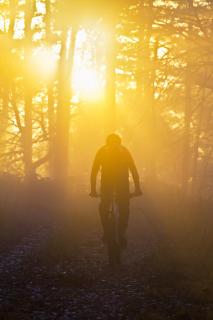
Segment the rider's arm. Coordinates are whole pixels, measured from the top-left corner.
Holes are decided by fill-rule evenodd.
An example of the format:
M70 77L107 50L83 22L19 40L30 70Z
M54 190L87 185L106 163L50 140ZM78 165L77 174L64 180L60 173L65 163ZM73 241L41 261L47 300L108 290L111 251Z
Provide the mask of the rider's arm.
M96 195L96 183L97 175L101 165L101 158L100 151L98 151L96 155L92 166L91 177L90 181L91 183L91 195Z
M141 190L140 183L139 175L135 164L133 159L130 153L128 151L128 157L129 169L132 175L135 187L135 192L141 194Z

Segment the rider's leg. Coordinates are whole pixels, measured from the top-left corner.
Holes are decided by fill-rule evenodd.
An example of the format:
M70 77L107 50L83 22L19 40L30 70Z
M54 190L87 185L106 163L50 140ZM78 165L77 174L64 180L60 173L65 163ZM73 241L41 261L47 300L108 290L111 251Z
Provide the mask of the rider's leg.
M102 225L103 229L103 241L107 240L106 239L107 232L108 220L110 211L111 199L110 195L107 193L101 195L101 201L99 207L99 211Z
M119 212L119 220L118 224L120 233L125 233L127 229L128 225L129 217L129 202L125 201L125 202L120 201L118 204Z
M118 201L117 199L118 205L119 215L118 228L119 238L122 246L125 247L126 247L127 243L126 236L126 232L128 227L129 215L129 193L123 193L123 194L118 196Z

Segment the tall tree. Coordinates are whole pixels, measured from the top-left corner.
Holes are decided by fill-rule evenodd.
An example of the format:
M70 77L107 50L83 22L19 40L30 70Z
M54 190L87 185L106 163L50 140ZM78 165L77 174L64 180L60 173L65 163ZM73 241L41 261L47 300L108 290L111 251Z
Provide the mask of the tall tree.
M66 27L62 32L61 51L60 55L59 76L58 103L56 125L55 147L54 154L54 175L56 179L64 181L68 177L69 159L69 139L70 117L71 97L72 99L71 82L72 74L74 59L74 54L76 38L77 29L73 26L71 34ZM68 38L70 36L70 45L67 53L66 46Z
M34 169L32 161L33 140L32 139L32 96L33 96L31 76L28 70L26 68L24 78L25 113L25 119L22 139L23 143L23 150L25 170L25 175L26 179L30 181L34 176ZM26 62L30 61L31 53L32 33L31 26L33 14L34 5L35 5L34 1L28 0L26 6L25 29L25 60Z

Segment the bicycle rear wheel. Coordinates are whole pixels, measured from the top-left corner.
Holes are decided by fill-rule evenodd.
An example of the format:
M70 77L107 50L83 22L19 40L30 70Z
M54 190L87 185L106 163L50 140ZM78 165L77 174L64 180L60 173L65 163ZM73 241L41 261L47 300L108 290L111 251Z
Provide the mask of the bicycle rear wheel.
M108 253L109 265L113 267L119 266L121 263L121 253L119 248L115 246L108 246Z
M119 266L121 263L121 249L117 237L115 216L110 216L109 220L108 229L107 245L108 257L109 265L113 267Z

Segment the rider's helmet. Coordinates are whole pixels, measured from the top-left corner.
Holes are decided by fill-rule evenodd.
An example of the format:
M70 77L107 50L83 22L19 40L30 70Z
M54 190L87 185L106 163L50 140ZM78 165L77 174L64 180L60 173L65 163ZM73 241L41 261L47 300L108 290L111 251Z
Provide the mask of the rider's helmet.
M111 146L109 147L114 146L112 147L116 146L120 146L121 144L121 137L117 134L115 133L111 133L113 134L108 135L106 141L107 146Z

